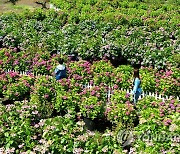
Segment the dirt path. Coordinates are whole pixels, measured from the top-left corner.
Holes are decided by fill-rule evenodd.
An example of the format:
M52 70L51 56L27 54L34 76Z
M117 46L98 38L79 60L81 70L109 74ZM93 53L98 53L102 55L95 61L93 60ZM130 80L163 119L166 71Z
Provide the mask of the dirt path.
M37 0L19 0L16 4L16 5L11 4L13 3L7 2L9 0L0 0L0 13L9 12L13 11L14 12L20 12L25 9L28 9L33 10L35 8L41 8L41 5L36 4L35 1Z

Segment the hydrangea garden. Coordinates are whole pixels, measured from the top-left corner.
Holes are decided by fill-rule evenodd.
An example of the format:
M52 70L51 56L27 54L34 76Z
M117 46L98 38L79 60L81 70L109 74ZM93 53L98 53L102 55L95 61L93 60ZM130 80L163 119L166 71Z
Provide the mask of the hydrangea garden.
M179 101L180 91L180 67L179 18L179 2L172 0L162 1L106 0L75 0L71 1L65 0L50 0L60 11L37 9L32 12L28 10L20 13L4 13L0 15L0 153L19 153L26 154L44 153L81 154L85 153L92 154L106 153L111 154L150 154L175 154L179 152L180 136L180 105ZM135 107L132 103L133 97L131 93L133 78L133 70L136 65L140 66L141 87L146 94L153 93L161 98L150 95L145 95L140 99ZM60 57L64 59L68 76L62 80L56 81L53 73ZM74 60L70 55L74 53L78 55L78 60ZM107 92L111 91L110 98Z

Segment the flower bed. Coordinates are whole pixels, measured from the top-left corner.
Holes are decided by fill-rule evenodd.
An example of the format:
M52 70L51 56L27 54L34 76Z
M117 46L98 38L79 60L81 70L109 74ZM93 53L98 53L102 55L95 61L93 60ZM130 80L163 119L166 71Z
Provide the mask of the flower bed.
M153 98L145 98L139 101L137 105L137 110L135 110L133 106L129 101L129 95L122 91L116 91L107 106L102 106L105 110L99 110L98 102L94 104L93 109L95 110L86 110L83 100L86 99L90 100L89 94L84 92L83 96L77 94L75 99L67 101L66 97L62 101L62 109L66 110L65 114L62 116L53 115L52 110L60 108L52 105L60 100L54 100L49 94L49 99L41 97L41 101L34 101L34 97L40 95L36 93L37 89L40 93L40 89L45 86L46 88L45 93L47 93L48 87L48 79L46 85L38 86L41 81L45 82L42 78L35 81L37 88L34 93L31 93L31 101L16 101L11 105L0 105L0 117L1 133L0 137L1 141L0 145L2 151L11 152L44 152L69 152L73 153L82 152L103 152L114 153L112 152L126 153L126 150L123 151L124 144L119 140L122 134L116 135L122 131L130 129L134 131L135 140L131 143L131 147L133 147L134 152L150 152L154 151L159 152L171 150L172 151L177 152L179 143L177 138L167 138L170 140L165 140L165 135L169 137L176 135L175 137L179 137L178 116L179 118L179 102L173 98L172 100L163 102L160 100L156 100ZM87 130L87 127L82 119L81 114L94 120L94 118L98 119L103 117L115 124L112 128L107 128L100 132L95 130L91 131ZM67 97L73 97L74 93L62 88L68 94ZM137 114L139 115L139 124L134 126ZM155 138L156 133L163 136L157 136L164 139L163 141ZM74 107L75 103L80 110L75 110ZM61 97L60 93L57 93L57 98ZM98 127L104 127L103 123ZM151 141L148 137L154 137ZM78 102L82 96L82 101ZM94 101L90 101L92 105ZM91 94L94 91L90 90ZM99 98L102 99L103 95Z
M67 54L77 53L83 59L101 59L105 56L112 60L118 58L117 64L122 63L122 59L129 63L135 64L140 63L144 66L152 66L158 68L166 68L170 65L178 65L173 61L178 61L176 57L179 57L178 46L178 22L177 18L178 14L174 13L174 9L178 10L178 6L170 2L170 5L162 4L164 9L161 8L161 4L159 4L159 8L155 5L151 4L152 8L147 4L143 2L113 2L107 1L103 3L98 0L95 6L91 4L81 4L81 6L74 4L71 9L67 8L66 3L69 7L69 1L64 1L61 7L63 7L60 12L49 10L44 11L39 9L32 12L24 12L20 14L4 14L0 16L1 21L0 40L0 47L14 48L15 51L31 50L32 52L38 48L49 51L51 54L56 53ZM41 57L38 63L42 63L37 67L42 67L41 64L46 63L48 68L50 64ZM83 13L83 7L86 7L84 9L93 10L93 12ZM17 57L15 64L24 60ZM146 9L153 9L153 12L147 13ZM137 6L142 6L147 7L145 10ZM136 18L133 14L129 14L131 11L135 13ZM78 8L79 13L74 10ZM107 8L103 7L106 5L110 7ZM94 9L89 9L90 5ZM102 8L99 10L98 5ZM17 66L22 68L25 66ZM115 12L110 9L115 9ZM58 1L56 4L62 2ZM82 2L78 1L77 4ZM128 9L130 12L126 12Z
M84 60L76 61L69 61L67 56L63 55L56 54L50 55L47 51L43 52L39 50L34 54L35 58L32 59L33 53L29 52L14 52L11 50L5 49L1 49L0 58L1 56L1 64L0 68L2 71L2 78L5 76L4 71L8 69L18 71L25 71L28 73L48 75L53 75L54 70L58 62L58 59L62 56L66 62L68 77L68 79L75 80L72 82L79 84L85 84L89 83L94 85L109 86L114 87L114 89L121 89L119 88L127 89L131 89L133 77L133 68L129 65L122 65L115 67L111 65L110 61L106 60L101 60L90 63ZM179 90L180 92L179 85L180 81L179 80L180 73L178 68L174 67L164 70L153 69L152 67L141 67L140 72L141 79L142 83L141 82L142 87L145 92L154 92L162 95L175 96L180 96ZM1 80L1 85L2 89L5 84L6 86L6 79ZM17 60L20 55L24 55L24 60ZM19 63L13 66L13 64L18 62Z
M53 152L65 151L74 152L108 152L112 153L114 151L122 153L124 144L118 141L117 134L123 129L131 129L135 130L135 135L143 136L143 131L150 130L153 135L165 131L167 135L171 135L171 130L175 129L176 134L178 131L178 121L175 121L179 115L179 105L176 100L172 100L159 104L160 100L159 101L152 99L145 98L138 102L137 106L138 110L135 110L132 104L130 95L120 90L120 88L125 88L130 87L131 83L126 81L132 81L132 67L128 66L120 66L116 68L111 65L108 61L101 60L91 64L85 61L74 62L67 62L68 72L68 78L58 81L51 77L45 76L21 75L12 71L7 73L2 71L1 79L2 94L9 99L18 100L24 96L30 100L19 102L15 101L13 105L1 105L0 109L1 119L1 142L0 146L7 152L23 152L32 151L36 152L40 151ZM143 89L154 91L164 92L164 94L172 94L173 86L175 87L178 82L178 69L174 68L168 71L158 71L151 68L142 68L140 71ZM131 145L136 152L144 152L168 150L169 146L172 144L171 150L177 151L177 141L167 141L162 144L159 140L148 143L143 140L137 139ZM109 134L103 134L103 129L94 128L102 132L90 132L94 135L88 135L87 126L79 127L76 123L83 123L83 117L98 121L98 119L102 121L111 122L113 127L102 123L102 126L109 126L104 130ZM107 98L107 92L109 85L113 86L114 92L108 104L106 104ZM167 87L166 82L172 84L166 92L161 88L154 86L158 83ZM89 89L85 89L81 86L88 81L96 86ZM59 57L58 55L54 55L50 63L55 65ZM48 74L54 69L50 69L48 73L45 71L41 73ZM179 94L175 91L178 87L174 89L173 94ZM137 123L137 115L139 115L139 123ZM5 69L3 64L0 69ZM24 127L19 127L22 123ZM154 143L158 146L153 147ZM58 142L62 143L61 147ZM66 128L62 125L67 126ZM91 73L86 72L91 71ZM61 117L56 116L61 115Z
M133 66L120 64L141 64L140 73L142 90L149 92L153 92L165 96L180 96L179 63L178 39L179 33L178 29L179 25L177 18L178 14L178 2L167 1L160 4L159 1L153 2L120 1L116 0L111 1L89 0L84 1L80 0L69 1L63 0L51 0L51 2L60 8L59 13L52 10L42 10L38 9L33 12L29 11L18 14L1 14L0 19L0 96L5 98L6 102L0 102L0 153L72 153L76 154L85 153L106 153L111 154L128 153L129 150L132 153L179 153L179 125L180 109L179 101L172 97L170 100L166 100L156 99L152 97L145 97L138 101L136 108L132 103L132 99L131 95L121 89L132 89L133 75ZM67 73L68 77L57 82L53 76L54 70L60 58L64 59L67 69ZM72 61L72 57L66 56L73 53L78 54L80 61ZM111 97L107 97L108 91L112 92ZM86 89L84 85L88 83L91 85ZM26 76L18 72L25 72ZM94 127L88 128L93 125Z
M138 151L150 153L151 152L156 152L158 151L162 153L167 152L172 153L176 153L178 152L179 142L179 132L180 130L178 125L180 121L178 117L180 112L179 108L180 106L178 105L180 105L178 101L173 99L164 102L155 100L152 98L146 98L146 99L139 102L137 106L140 111L139 113L140 115L140 125L138 125L135 129L136 135L138 135L138 139L136 141L135 139L134 148L135 146L137 151ZM141 137L140 139L139 137L140 135Z

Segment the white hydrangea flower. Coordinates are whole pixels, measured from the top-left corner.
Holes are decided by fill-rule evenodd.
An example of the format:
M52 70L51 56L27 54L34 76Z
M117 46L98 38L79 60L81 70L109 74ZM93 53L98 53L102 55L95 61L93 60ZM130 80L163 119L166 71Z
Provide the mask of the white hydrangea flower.
M169 126L169 131L174 132L176 129L177 131L178 126L175 124L173 124Z

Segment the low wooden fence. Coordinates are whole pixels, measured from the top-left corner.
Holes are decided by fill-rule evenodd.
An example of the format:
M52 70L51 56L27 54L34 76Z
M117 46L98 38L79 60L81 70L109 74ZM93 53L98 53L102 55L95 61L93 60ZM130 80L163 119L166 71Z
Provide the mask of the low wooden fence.
M169 100L173 98L179 100L180 100L180 98L179 97L171 96L167 96L151 92L145 92L143 91L139 98L139 100L147 96L150 96L155 98L156 99L162 99L162 101ZM106 96L107 94L107 99L110 100L111 96L112 96L114 91L113 87L111 87L109 86L108 90ZM95 86L95 85L88 83L84 85L81 85L85 88L89 88L89 89ZM27 71L19 71L21 72L17 72L17 73L22 75L26 75L31 74ZM120 90L125 91L126 91L126 93L132 94L132 90L130 89L126 89L120 88ZM35 76L47 76L53 78L53 76L40 74L34 73L32 74ZM12 70L8 70L5 72L9 72Z

